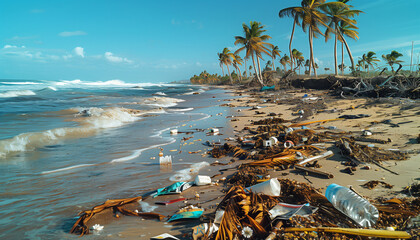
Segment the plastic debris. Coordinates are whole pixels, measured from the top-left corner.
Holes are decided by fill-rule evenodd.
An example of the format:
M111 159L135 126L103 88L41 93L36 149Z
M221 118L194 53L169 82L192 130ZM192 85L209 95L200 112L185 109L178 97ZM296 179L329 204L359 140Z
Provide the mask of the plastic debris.
M179 210L176 214L171 217L168 221L169 222L182 219L193 219L200 218L200 217L204 211L204 209L196 207L192 205L190 205Z
M281 187L279 181L275 178L273 178L269 180L252 186L248 188L247 189L254 192L255 193L260 193L265 194L271 196L279 196L281 191Z
M211 178L209 176L197 175L195 179L194 184L198 186L207 185L211 184Z
M162 234L160 234L160 235L149 238L152 240L179 240L181 239L177 238L170 234L166 233Z
M273 208L269 211L271 219L280 219L287 220L291 218L296 215L305 217L310 215L316 212L319 209L316 207L310 206L308 203L299 205L284 203L279 203Z
M166 187L158 189L155 193L151 194L154 198L160 195L172 194L176 194L180 193L185 190L191 187L191 184L188 182L178 182Z

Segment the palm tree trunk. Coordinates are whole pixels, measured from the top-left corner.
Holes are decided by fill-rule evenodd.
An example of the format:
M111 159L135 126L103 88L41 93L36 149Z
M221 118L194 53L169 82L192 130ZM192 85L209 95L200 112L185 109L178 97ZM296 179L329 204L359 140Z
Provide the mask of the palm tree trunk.
M316 67L315 63L316 64L314 60L314 56L313 43L313 32L311 29L310 45L312 46L310 46L312 53L312 65L314 70L314 74L316 78L317 76L317 72Z
M242 78L241 74L240 69L237 65L236 68L235 66L238 77L238 79L241 83L242 82Z
M341 58L342 56L341 62L342 66L341 64L341 75L345 76L344 75L344 45L342 41L341 44L341 53L342 51L341 55L342 54Z
M246 63L247 61L246 57L244 58L245 70L245 75L246 79L248 76L247 67Z
M233 84L233 79L232 79L228 64L226 64L226 65L228 72L230 80L230 83Z
M252 59L255 73L258 80L261 85L264 86L264 85L258 74L255 62L254 54L252 54Z
M351 53L350 49L347 43L347 42L340 31L337 32L340 34L341 38L343 41L346 47L346 49L348 53L351 63L351 68L354 69L354 62L353 57Z
M274 61L274 57L272 57L272 65L273 69L271 70L275 71Z
M260 78L263 83L263 79L261 69L259 58L260 57L256 56L257 58L257 62L258 70L260 77Z
M338 27L336 22L335 27L336 31L335 38L334 51L335 71L335 75L338 75L338 70L337 55L337 45L338 35L337 33Z
M223 73L222 78L225 74L224 73L223 65L220 65L220 66L222 69L222 75Z
M309 76L311 76L312 68L312 53L313 55L311 44L311 28L309 27L308 37L309 41L310 53L309 62L310 60L309 65Z
M294 34L296 22L297 20L296 16L294 19L292 31L289 43L289 48L291 63L293 67L294 58L293 60L292 49L292 47L291 46Z

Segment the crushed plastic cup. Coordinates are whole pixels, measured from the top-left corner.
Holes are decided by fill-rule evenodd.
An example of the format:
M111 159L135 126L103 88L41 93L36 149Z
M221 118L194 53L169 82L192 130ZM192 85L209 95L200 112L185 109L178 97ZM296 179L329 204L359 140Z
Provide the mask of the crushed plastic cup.
M208 176L201 175L197 175L194 182L195 182L195 185L200 186L205 185L207 185L211 184L211 178Z
M266 195L275 196L280 196L281 186L277 178L271 178L270 180L254 185L246 189L250 190L255 193L262 193Z

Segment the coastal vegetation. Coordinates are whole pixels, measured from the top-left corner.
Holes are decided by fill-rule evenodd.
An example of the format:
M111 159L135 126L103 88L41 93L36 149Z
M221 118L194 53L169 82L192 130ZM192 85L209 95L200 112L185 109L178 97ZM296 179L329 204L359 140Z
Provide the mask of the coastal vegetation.
M277 74L279 79L285 76L305 77L313 76L317 79L319 64L315 55L314 38L324 38L326 42L334 36L334 46L331 52L333 57L333 66L321 66L324 70L337 76L347 74L351 76L364 77L386 74L408 73L402 70L402 54L394 50L390 53L382 55L382 62L377 56L375 52L369 51L358 58L356 64L349 45L346 39L358 40L359 36L356 17L365 12L353 8L349 0L340 0L328 2L324 0L302 0L300 5L281 9L278 14L278 18L292 18L292 26L288 48L288 54L281 55L281 46L267 42L273 38L268 35L264 25L260 22L252 21L248 25L243 22L242 27L243 34L234 38L234 44L240 47L233 53L227 46L218 54L219 64L222 69L222 75L209 74L205 71L199 75L191 78L191 83L220 84L226 84L228 79L230 84L254 81L262 86L267 85L264 72L271 71ZM309 52L306 58L302 52L292 47L295 31L300 28L308 36ZM350 64L347 66L344 61L344 47L347 53ZM420 66L416 66L413 70L411 64L409 73L419 72ZM265 69L261 67L265 55L270 59L265 62ZM341 64L338 59L338 51L341 43ZM251 64L247 67L247 60L251 60ZM235 70L231 72L229 66L233 66ZM305 70L301 76L301 67ZM281 66L276 68L276 62ZM224 70L226 66L227 77ZM398 66L396 71L394 65ZM243 75L241 69L243 66Z

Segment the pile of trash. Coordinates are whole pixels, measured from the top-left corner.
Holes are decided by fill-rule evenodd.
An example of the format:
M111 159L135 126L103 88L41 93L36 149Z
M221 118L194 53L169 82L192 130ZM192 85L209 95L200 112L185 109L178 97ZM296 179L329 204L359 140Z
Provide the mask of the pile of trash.
M280 118L268 118L253 123L256 129L245 128L249 134L238 138L236 143L215 144L208 154L215 158L229 156L245 161L238 167L236 172L224 178L224 198L215 207L206 209L199 204L187 204L186 198L177 198L167 201L160 201L155 203L167 205L182 201L184 205L174 215L165 216L143 210L133 210L127 206L142 199L146 196L125 199L109 200L102 204L82 213L70 232L82 235L89 233L90 227L95 225L91 221L95 214L104 211L111 211L118 214L163 220L170 222L185 219L200 219L200 223L192 229L189 237L195 240L246 239L340 239L385 238L407 239L419 235L420 223L420 188L418 184L407 187L404 191L410 194L410 198L399 198L370 200L362 196L353 189L331 183L327 188L325 194L308 184L287 179L269 177L268 170L282 170L290 168L322 178L335 178L332 174L318 170L322 167L317 161L335 154L324 146L327 142L349 161L344 165L350 169L360 164L373 163L391 172L398 174L382 166L383 160L405 160L408 154L395 150L388 150L362 143L386 143L390 141L371 138L371 134L346 132L332 127L308 128L309 124L332 122L340 119L332 119L302 123L292 123ZM176 182L166 187L158 189L148 195L154 197L182 192L194 186L218 186L219 181L213 182L211 177L198 175L193 182ZM370 181L363 186L371 190L379 185L390 189L394 186L382 181ZM179 239L169 234L164 234L151 239ZM200 195L196 192L195 200L200 199Z

